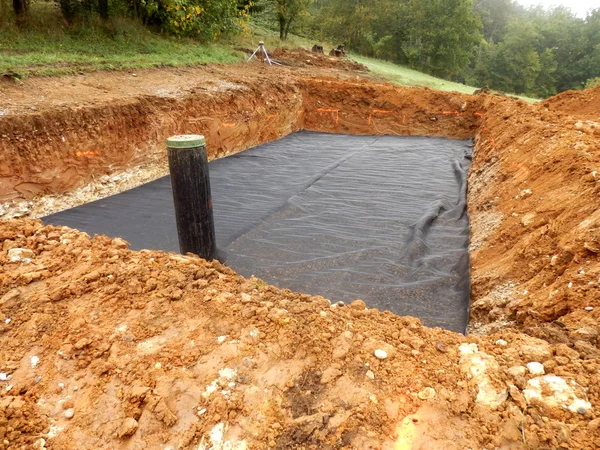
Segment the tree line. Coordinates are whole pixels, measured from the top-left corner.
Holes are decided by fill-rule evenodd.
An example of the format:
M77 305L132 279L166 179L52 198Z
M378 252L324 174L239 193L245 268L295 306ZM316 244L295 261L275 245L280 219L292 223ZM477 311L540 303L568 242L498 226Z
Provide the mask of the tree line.
M105 21L115 17L127 17L135 19L156 31L180 36L195 37L204 40L214 40L223 35L236 33L241 31L248 18L251 5L251 0L0 0L0 12L8 9L6 3L12 1L12 12L17 24L26 27L27 19L32 3L54 3L59 9L66 24L72 24L85 21L96 16Z
M350 51L395 62L440 77L477 86L486 86L506 92L544 97L569 89L578 89L600 83L600 8L590 11L585 19L576 17L569 9L562 7L547 9L541 7L525 8L513 0L258 0L257 4L267 11L275 5L274 15L278 20L282 38L286 38L291 22L293 31L306 36L345 44Z

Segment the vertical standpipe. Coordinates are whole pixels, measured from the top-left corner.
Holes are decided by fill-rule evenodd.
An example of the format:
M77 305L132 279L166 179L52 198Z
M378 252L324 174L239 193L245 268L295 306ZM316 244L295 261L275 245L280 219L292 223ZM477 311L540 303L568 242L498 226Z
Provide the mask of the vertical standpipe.
M167 138L167 150L180 248L181 254L193 253L209 261L215 258L216 252L215 234L206 146L205 138L201 135L181 135Z

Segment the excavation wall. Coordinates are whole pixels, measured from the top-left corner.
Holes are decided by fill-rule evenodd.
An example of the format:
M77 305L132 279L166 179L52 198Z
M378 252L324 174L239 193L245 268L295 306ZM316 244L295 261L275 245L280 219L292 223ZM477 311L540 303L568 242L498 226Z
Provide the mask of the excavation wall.
M45 112L29 111L25 114L0 116L0 153L4 156L0 162L0 200L31 198L40 194L59 194L75 189L103 175L114 173L129 167L165 162L164 142L167 137L174 134L197 133L206 135L210 158L221 157L277 138L301 129L354 134L381 134L439 136L458 138L472 137L483 114L479 98L455 93L446 93L424 89L407 89L389 85L315 78L303 80L287 79L263 84L262 79L240 83L224 83L216 88L195 88L169 95L150 95L84 108L60 108Z

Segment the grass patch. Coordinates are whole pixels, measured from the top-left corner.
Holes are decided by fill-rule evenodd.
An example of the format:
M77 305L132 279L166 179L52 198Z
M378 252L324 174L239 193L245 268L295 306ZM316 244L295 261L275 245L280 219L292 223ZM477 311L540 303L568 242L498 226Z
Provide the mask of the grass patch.
M404 86L427 87L438 90L459 92L468 94L472 94L477 88L459 83L449 81L431 76L421 72L411 69L389 62L355 55L351 55L350 58L357 62L364 64L375 74L394 84ZM531 103L538 102L539 99L516 95L514 96Z
M242 60L241 54L225 43L217 44L203 44L190 39L179 39L154 33L135 21L124 19L114 19L108 23L98 21L70 27L65 26L58 11L54 9L52 4L37 4L46 7L46 11L34 11L27 27L21 30L9 23L0 24L0 72L13 72L23 77L31 75L55 75L98 70L117 70L172 66L190 66L209 63L230 63Z

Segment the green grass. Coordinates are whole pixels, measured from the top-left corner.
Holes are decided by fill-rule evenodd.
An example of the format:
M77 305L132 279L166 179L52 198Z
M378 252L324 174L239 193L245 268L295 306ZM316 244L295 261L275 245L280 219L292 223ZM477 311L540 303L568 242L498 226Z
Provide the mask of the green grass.
M57 11L52 8L51 4L46 4L47 10L32 17L27 27L22 30L8 23L0 23L0 73L13 72L23 77L33 75L56 75L97 70L117 70L172 66L190 66L209 63L229 63L241 61L243 56L226 43L214 44L204 44L188 39L179 39L154 33L134 21L123 19L115 19L106 25L99 22L71 27L64 26Z
M372 73L392 83L404 86L427 87L438 90L459 92L468 94L472 94L477 88L470 86L434 77L418 71L385 61L354 55L350 55L351 59L367 66ZM532 103L540 100L516 95L516 97Z

